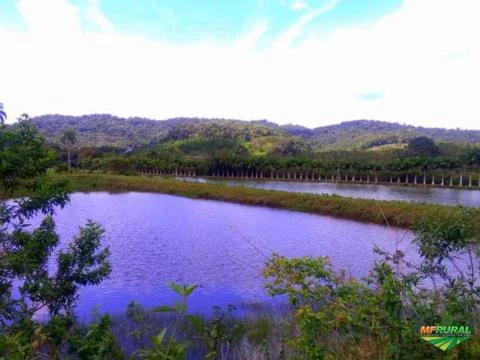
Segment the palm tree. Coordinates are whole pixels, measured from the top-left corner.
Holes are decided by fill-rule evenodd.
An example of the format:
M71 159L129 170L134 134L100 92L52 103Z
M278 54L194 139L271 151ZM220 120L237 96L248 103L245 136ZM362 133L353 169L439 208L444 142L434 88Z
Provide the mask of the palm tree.
M3 103L0 103L0 124L4 124L7 118L7 115L5 111L4 110Z
M68 170L70 173L71 169L71 150L73 146L77 141L76 133L75 130L69 128L65 128L64 131L61 141L65 146L67 148L68 158Z

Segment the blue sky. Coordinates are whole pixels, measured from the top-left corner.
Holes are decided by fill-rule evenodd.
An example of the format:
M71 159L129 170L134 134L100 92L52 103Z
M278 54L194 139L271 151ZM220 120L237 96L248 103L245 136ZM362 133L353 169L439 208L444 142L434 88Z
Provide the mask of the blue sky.
M224 0L209 0L203 1L177 0L125 1L105 0L100 4L103 11L121 32L142 32L151 38L158 38L177 43L182 43L212 38L221 43L233 41L258 22L266 21L270 24L267 36L273 38L301 17L308 9L294 11L292 7L295 2L284 0L244 0L240 1ZM374 19L400 6L401 2L397 0L345 0L321 18L311 22L309 31L321 30L325 31L343 23L350 23ZM313 0L310 6L323 6L327 1Z
M472 121L480 116L474 93L478 93L480 46L475 34L480 32L479 22L474 15L480 11L480 2L473 0L193 0L1 0L0 5L0 41L7 56L0 57L0 67L8 70L0 85L0 98L11 115L27 111L32 114L53 113L79 114L97 112L107 112L127 116L147 116L159 119L176 116L208 116L249 119L267 118L280 123L292 122L312 127L345 120L371 118L428 126L480 128L479 121Z
M325 0L300 1L278 0L205 0L200 1L184 0L103 0L97 4L99 8L119 32L141 34L152 39L158 39L180 44L206 39L214 39L220 43L227 43L236 39L257 22L268 22L269 30L265 37L273 39L311 9L321 7L329 2ZM326 32L341 25L372 21L400 7L402 0L342 0L333 9L320 18L316 19L309 24L305 32ZM8 28L27 30L28 26L17 7L18 0L1 0L0 5L0 23ZM89 7L89 0L72 0L68 2L84 11ZM87 21L82 24L85 30L96 30Z

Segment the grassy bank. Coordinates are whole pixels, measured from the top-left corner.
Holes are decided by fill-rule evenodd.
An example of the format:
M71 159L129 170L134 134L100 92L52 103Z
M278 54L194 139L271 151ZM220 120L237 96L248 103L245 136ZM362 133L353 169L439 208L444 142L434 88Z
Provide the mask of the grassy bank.
M457 185L450 186L447 182L444 186L436 182L433 186L431 183L424 184L420 182L415 183L411 182L407 183L403 182L399 183L396 181L392 182L386 181L379 181L375 183L371 178L368 183L364 180L355 182L342 180L343 179L335 179L335 181L327 180L321 180L323 181L316 180L313 182L309 180L274 178L265 177L261 178L224 177L206 176L199 176L202 178L220 181L225 181L246 182L250 181L261 182L281 182L304 183L331 184L329 185L342 184L352 185L371 186L377 186L379 185L395 187L404 187L426 189L434 188L443 189L451 189L462 190L479 191L480 186L474 185L470 186L466 185L461 186ZM480 174L475 174L475 179L479 179Z
M350 198L331 195L321 195L285 192L250 188L239 186L233 187L222 184L189 183L171 179L143 176L132 176L101 174L73 173L75 174L57 174L54 178L69 180L74 191L134 191L155 192L183 196L191 198L208 199L251 205L264 206L331 216L359 221L411 229L418 219L443 218L456 211L455 207L430 204L418 204L396 201L382 201ZM476 210L474 215L476 220L480 219L480 210Z

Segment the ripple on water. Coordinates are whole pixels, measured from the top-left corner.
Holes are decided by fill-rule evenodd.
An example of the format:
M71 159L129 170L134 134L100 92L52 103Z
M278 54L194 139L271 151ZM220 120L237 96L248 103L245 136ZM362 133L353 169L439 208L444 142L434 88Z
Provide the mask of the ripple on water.
M174 297L165 284L170 281L203 285L192 298L191 305L194 310L207 311L213 304L224 305L232 303L263 301L268 298L263 288L263 282L259 274L267 256L274 252L290 257L303 256L329 256L336 269L344 269L353 276L366 276L375 258L372 250L375 243L392 252L396 237L406 235L403 244L407 245L412 237L411 233L373 225L309 214L213 201L189 199L175 196L149 193L134 193L110 194L103 192L73 194L69 205L55 215L55 221L63 242L67 243L87 219L93 219L106 227L105 244L110 246L113 271L110 278L98 286L82 289L78 311L80 315L88 314L95 305L99 305L101 310L114 311L125 311L129 300L135 300L149 306L172 302Z

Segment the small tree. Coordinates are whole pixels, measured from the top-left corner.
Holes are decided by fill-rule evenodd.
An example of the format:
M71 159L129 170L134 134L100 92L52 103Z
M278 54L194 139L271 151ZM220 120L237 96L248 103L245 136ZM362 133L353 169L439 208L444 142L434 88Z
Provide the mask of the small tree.
M71 151L74 145L77 141L77 138L75 130L70 128L65 128L62 136L61 141L65 146L67 150L68 162L68 170L70 173L71 169Z
M61 208L70 200L66 183L53 183L45 178L46 171L54 162L54 154L44 145L44 141L33 127L24 121L20 121L18 126L10 128L0 127L0 181L1 199L12 197L17 190L27 191L30 197L10 201L0 200L0 359L19 359L31 358L41 353L53 359L61 358L66 346L76 336L74 310L80 288L84 286L98 284L110 274L111 266L108 260L109 249L100 246L104 230L98 225L89 221L66 249L59 250L60 240L55 230L55 224L52 216L56 208ZM43 324L36 321L37 315L43 308L50 316L48 323ZM37 229L28 225L29 219L39 215L45 216ZM56 268L53 272L49 266L56 256Z

